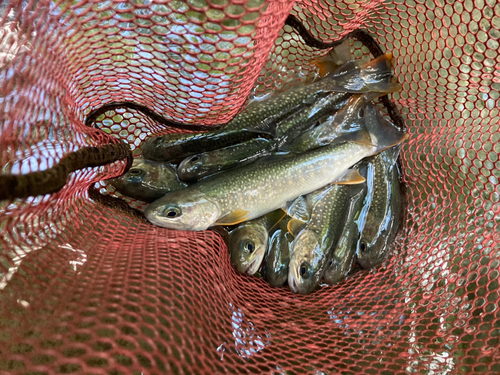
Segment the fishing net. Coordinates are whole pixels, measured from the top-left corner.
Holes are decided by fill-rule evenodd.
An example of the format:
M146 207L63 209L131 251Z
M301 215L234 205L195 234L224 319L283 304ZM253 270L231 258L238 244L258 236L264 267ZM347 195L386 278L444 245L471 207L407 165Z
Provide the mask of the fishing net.
M0 202L0 372L30 374L73 373L91 374L230 373L317 374L500 373L500 317L499 300L500 240L499 165L500 4L495 0L445 2L441 0L306 0L295 3L287 0L85 1L14 0L1 3L3 28L0 37L0 161L2 181L0 191L24 191ZM91 112L113 102L137 102L172 121L204 125L222 124L234 116L249 97L258 98L301 82L316 71L310 60L328 53L306 46L300 36L284 23L289 12L297 16L317 39L330 42L357 28L367 29L394 58L395 73L404 90L391 96L403 115L410 137L401 154L406 193L405 223L385 264L373 271L357 270L342 283L307 296L293 295L287 288L275 289L260 279L238 274L231 266L225 244L216 232L181 232L155 227L130 214L104 180L121 174L127 166L128 144L137 157L145 137L183 130L165 126L146 113L130 107L114 107L99 114L91 124L84 121ZM368 51L359 42L351 42L356 59L369 59ZM53 171L36 175L29 184L10 178L39 171ZM54 183L62 175L62 186Z

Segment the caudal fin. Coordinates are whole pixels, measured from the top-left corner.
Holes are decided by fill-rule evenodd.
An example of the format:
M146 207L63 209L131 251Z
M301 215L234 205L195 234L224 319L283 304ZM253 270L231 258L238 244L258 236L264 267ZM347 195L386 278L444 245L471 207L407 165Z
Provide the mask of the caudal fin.
M371 147L375 147L377 153L386 149L390 148L403 142L409 136L404 132L397 128L382 116L370 101L361 107L363 120L358 127L351 126L350 130L346 129L342 129L342 135L335 139L335 143L347 141L365 145ZM357 99L353 97L351 104L354 105ZM359 102L359 97L357 101Z
M363 80L371 90L368 91L378 91L382 93L389 93L401 91L402 87L397 81L393 74L392 53L387 53L361 66L360 70L360 74Z
M316 58L310 61L314 65L318 68L318 75L322 78L335 72L347 62L352 60L352 56L350 52L350 44L348 39L341 44L331 49L327 55Z
M334 88L339 91L354 93L379 92L384 94L401 91L402 87L394 76L391 62L392 54L386 54L359 66L356 62L350 61L342 66L330 75Z
M372 143L377 149L377 151L382 151L397 145L403 142L408 138L408 134L402 131L389 122L389 121L382 116L373 104L369 103L365 109L365 122L366 128L371 138Z

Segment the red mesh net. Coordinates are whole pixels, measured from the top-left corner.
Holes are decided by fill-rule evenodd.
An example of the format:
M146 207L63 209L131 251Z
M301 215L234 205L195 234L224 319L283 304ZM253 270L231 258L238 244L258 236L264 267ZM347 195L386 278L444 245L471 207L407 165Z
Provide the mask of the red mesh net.
M0 59L0 164L4 175L47 169L67 154L82 147L115 143L118 136L130 143L139 156L141 139L168 130L138 112L116 109L100 117L95 125L111 135L83 125L86 114L106 103L127 100L143 104L178 122L209 124L224 123L237 112L253 88L253 95L284 89L306 77L313 68L308 61L327 52L306 47L296 33L283 23L290 11L299 16L315 36L329 42L358 27L368 29L395 59L395 71L404 91L393 96L406 121L410 138L401 152L408 203L404 227L387 261L375 271L357 271L344 282L308 296L292 295L288 289L272 289L263 280L238 274L231 266L224 242L213 232L178 232L148 225L88 199L88 186L123 172L125 161L72 173L65 188L56 194L0 203L0 373L87 373L91 374L218 373L330 374L337 373L395 374L412 373L500 373L500 317L499 300L500 240L499 165L500 7L497 1L309 0L300 2L252 0L76 1L11 1L0 4L3 11ZM357 42L353 44L356 58L367 57L367 51Z

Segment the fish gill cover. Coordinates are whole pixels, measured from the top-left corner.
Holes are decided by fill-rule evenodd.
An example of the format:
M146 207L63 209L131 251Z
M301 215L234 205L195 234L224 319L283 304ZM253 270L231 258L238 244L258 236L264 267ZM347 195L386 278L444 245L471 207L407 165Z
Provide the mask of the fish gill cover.
M0 201L0 372L5 373L271 373L282 374L305 373L500 373L499 246L499 176L500 6L496 0L447 2L441 1L228 1L19 1L2 2L0 66L0 163L2 176L48 170L74 151L126 141L138 157L141 143L146 137L174 131L138 110L117 107L99 116L91 128L84 124L87 114L107 103L129 101L141 104L175 122L209 125L224 123L236 114L250 94L258 98L303 81L314 68L310 61L328 52L307 47L297 33L283 22L290 12L298 16L318 39L332 41L357 28L367 29L394 58L395 73L404 90L391 96L403 113L410 138L401 151L407 203L404 225L387 261L375 271L358 271L342 283L307 296L292 295L289 290L269 287L264 281L238 274L232 267L222 238L214 232L180 232L152 226L89 197L89 186L122 173L128 165L125 160L72 172L63 188L55 194ZM368 59L368 53L359 42L353 42L354 56ZM114 193L112 186L100 184L102 192Z

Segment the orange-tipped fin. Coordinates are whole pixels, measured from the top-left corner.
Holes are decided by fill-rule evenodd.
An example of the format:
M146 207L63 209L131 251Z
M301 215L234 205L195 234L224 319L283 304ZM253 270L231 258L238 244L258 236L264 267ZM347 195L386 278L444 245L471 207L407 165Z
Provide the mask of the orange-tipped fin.
M366 180L359 172L358 170L353 169L349 169L336 181L332 184L343 185L352 185L361 184L365 182Z
M249 212L241 209L236 209L238 210L233 211L226 215L218 219L214 224L215 225L235 225L247 220Z
M267 223L267 227L269 232L273 230L280 222L280 221L284 219L287 214L286 213L286 212L281 209L278 209L266 215Z
M361 66L361 69L371 69L378 70L382 72L387 70L391 71L393 66L392 64L392 60L393 56L391 53L386 53L385 55L379 56L379 57L369 61Z

